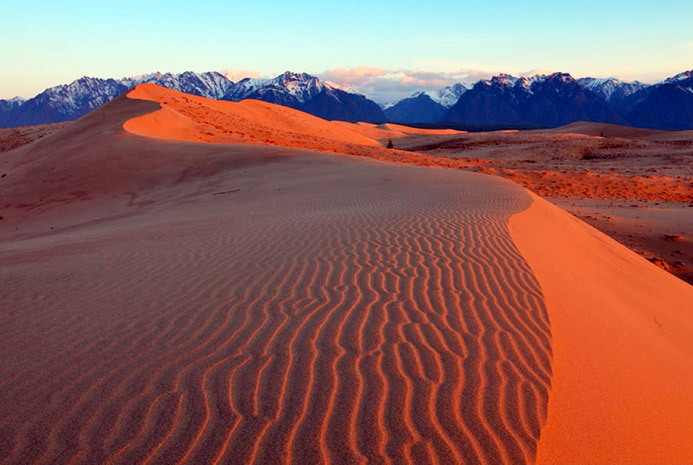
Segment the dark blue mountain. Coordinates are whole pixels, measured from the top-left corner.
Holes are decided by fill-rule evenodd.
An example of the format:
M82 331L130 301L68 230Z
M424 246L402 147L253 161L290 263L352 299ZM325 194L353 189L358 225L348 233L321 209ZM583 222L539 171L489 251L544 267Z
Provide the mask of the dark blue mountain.
M658 85L633 107L628 115L628 119L631 124L637 127L668 130L684 130L693 129L693 70L681 75L681 79L672 78Z
M458 101L446 114L443 119L447 122L465 125L518 126L527 127L549 127L565 125L577 121L587 121L617 124L626 124L626 120L608 104L605 100L565 73L555 73L550 75L518 78L507 75L496 76L489 80L479 81L473 88L462 95Z
M211 98L219 98L226 94L229 86L234 84L217 72L201 73L186 72L178 75L157 73L118 80L83 77L69 84L58 86L47 89L35 97L4 111L0 108L0 127L8 127L68 121L76 119L106 103L140 83L150 82L183 92Z
M436 123L440 121L447 111L447 108L435 101L428 95L422 92L418 92L411 97L401 100L396 104L384 110L387 121L397 123L407 124L418 123Z

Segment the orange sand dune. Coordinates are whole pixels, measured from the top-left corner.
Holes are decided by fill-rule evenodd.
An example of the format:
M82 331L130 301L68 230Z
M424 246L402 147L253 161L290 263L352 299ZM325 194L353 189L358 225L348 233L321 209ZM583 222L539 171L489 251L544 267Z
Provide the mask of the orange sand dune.
M509 237L508 218L528 206L531 199L522 188L500 178L269 146L192 143L137 136L121 129L146 112L159 112L157 103L122 97L32 148L6 153L12 164L3 193L11 200L0 241L0 445L0 463L521 463L533 461L550 387L550 329L538 285ZM171 135L186 130L173 118L165 120ZM76 185L86 193L68 202L60 202Z
M467 132L450 129L428 129L418 128L391 123L377 124L360 122L358 123L352 123L340 121L334 121L331 123L345 127L373 139L382 140L390 138L400 138L415 135L440 136L445 135L455 135L464 134Z
M353 151L355 146L382 147L379 141L416 135L440 135L459 134L460 131L419 129L400 125L387 124L353 123L337 121L332 122L286 107L255 100L245 100L241 102L218 101L172 91L153 84L141 84L127 94L129 98L155 101L162 106L162 110L128 121L125 125L125 129L135 134L171 140L224 143L256 143L346 152Z
M430 129L418 128L391 123L387 123L380 126L384 127L383 128L394 131L400 131L407 134L429 135L433 136L434 135L442 136L440 135L449 135L464 134L468 131L462 131L451 129Z
M411 463L501 463L634 461L663 461L690 462L693 456L681 433L690 430L690 319L676 307L689 301L690 288L556 209L539 206L525 189L505 179L473 173L384 162L308 150L368 148L371 154L390 153L372 139L346 127L256 102L213 102L145 85L43 139L0 155L8 171L1 181L0 271L0 463ZM648 421L658 430L643 436ZM639 298L633 314L627 305ZM614 282L615 293L603 287Z
M351 130L371 139L380 140L394 139L407 137L409 135L403 131L390 129L383 124L377 125L376 124L359 122L360 123L354 123L339 121L334 121L331 123Z
M162 106L161 110L128 121L124 127L131 133L164 139L203 142L234 143L242 142L262 143L274 145L325 148L338 144L360 145L382 147L377 141L340 126L311 115L286 107L255 100L245 100L241 102L230 102L213 100L177 92L152 84L141 84L128 93L128 98L155 101Z
M510 219L510 230L515 242L537 277L545 298L552 330L553 373L547 422L543 427L536 462L557 464L612 463L693 463L693 336L693 287L658 268L620 244L535 195L532 207Z

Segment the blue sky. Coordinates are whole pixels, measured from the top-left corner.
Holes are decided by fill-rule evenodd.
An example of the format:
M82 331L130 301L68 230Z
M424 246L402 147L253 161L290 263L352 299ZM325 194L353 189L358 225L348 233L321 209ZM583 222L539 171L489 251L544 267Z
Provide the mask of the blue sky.
M265 0L261 2L203 1L195 3L172 0L103 2L87 1L2 1L2 26L0 30L0 99L20 95L29 98L49 86L66 83L84 75L99 77L120 77L156 71L171 72L237 69L239 75L275 75L285 70L304 71L342 81L356 88L363 88L363 74L377 74L376 69L391 79L423 71L440 74L452 80L473 80L480 76L501 71L518 74L538 69L567 71L576 76L611 76L652 81L693 68L693 1L586 1L566 2L546 1L408 1L296 2Z

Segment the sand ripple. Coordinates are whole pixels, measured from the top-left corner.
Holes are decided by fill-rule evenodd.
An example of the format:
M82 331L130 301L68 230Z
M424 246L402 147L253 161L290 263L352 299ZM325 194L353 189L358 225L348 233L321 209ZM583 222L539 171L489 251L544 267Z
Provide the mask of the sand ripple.
M249 170L247 177L267 180L235 193L169 209L144 221L139 217L121 220L108 228L84 229L58 239L34 239L15 244L0 244L0 303L0 462L9 463L525 463L534 460L540 428L546 416L551 350L548 318L537 282L508 235L507 218L530 205L529 196L509 182L480 175L331 157L330 162L296 167L259 166Z

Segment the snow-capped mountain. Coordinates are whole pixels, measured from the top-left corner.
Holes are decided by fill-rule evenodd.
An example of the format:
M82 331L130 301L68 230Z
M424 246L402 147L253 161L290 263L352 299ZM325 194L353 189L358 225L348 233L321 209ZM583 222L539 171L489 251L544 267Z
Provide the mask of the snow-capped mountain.
M129 87L118 80L83 77L71 83L50 88L33 98L26 101L20 105L0 114L0 127L6 127L60 122L75 119L87 113L109 101L126 91Z
M244 79L232 86L223 98L227 100L238 101L245 99L255 99L286 106L303 111L328 120L334 120L375 122L379 123L385 121L385 116L379 106L374 102L359 94L347 91L342 87L322 81L317 77L304 73L294 73L288 71L272 79Z
M186 72L179 74L163 73L159 72L119 79L106 79L83 77L69 84L53 87L27 101L13 100L0 100L0 127L6 127L66 121L76 119L109 101L141 83L148 82L182 92L214 99L238 100L252 98L292 107L326 119L356 121L381 122L386 119L379 106L362 95L351 92L340 86L322 81L316 77L303 73L299 74L287 72L273 79L245 79L235 84L222 74L215 72L198 73Z
M676 75L672 77L668 78L661 82L661 84L677 84L683 81L687 81L693 78L693 70L688 70L690 71L685 71Z
M182 92L201 96L213 99L220 99L229 92L229 88L235 84L222 74L215 72L196 73L188 71L180 74L174 74L168 73L164 74L158 73L154 73L149 75L123 79L122 82L130 87L134 87L138 84L146 82L156 84L164 87Z
M225 100L236 101L244 100L245 96L249 95L262 87L270 79L254 78L244 78L229 88L226 94L221 98Z
M652 86L648 84L637 81L630 82L614 78L594 78L588 77L579 79L578 82L590 90L604 99L622 115L626 115L632 108L635 105L646 96Z
M459 100L444 116L444 120L453 123L470 125L544 127L564 125L578 120L624 124L625 120L602 98L582 85L568 73L552 73L554 74L519 78L503 74L476 83L473 88L462 95Z
M272 79L243 79L237 85L233 86L225 97L226 100L237 101L250 98L271 102L295 108L308 102L319 93L332 88L315 77L305 73L293 73L288 71Z
M407 124L416 123L424 123L429 124L439 122L448 108L452 107L468 89L461 82L435 91L420 92L415 92L412 96L401 100L394 104L388 105L383 108L388 121Z
M218 72L201 73L185 72L177 75L156 73L120 79L105 79L85 77L76 80L69 84L56 86L48 89L33 98L5 110L0 107L0 127L6 127L57 122L67 121L76 119L115 98L140 83L151 82L179 91L211 98L220 98L227 93L229 87L234 84Z
M459 100L460 96L468 90L463 84L459 83L445 87L436 91L426 92L427 95L435 102L446 108L450 108Z
M589 77L578 79L578 82L601 97L608 102L614 98L621 96L628 96L651 85L637 81L624 81L613 77L607 78L596 78Z
M387 120L408 123L431 123L448 122L478 126L555 126L579 120L606 122L661 129L693 129L693 69L651 85L608 78L584 78L576 80L566 73L557 73L520 78L505 74L477 82L470 90L459 84L432 92L419 92L383 110L376 103L349 89L304 73L287 72L271 79L244 79L236 83L217 72L170 74L154 73L119 79L81 78L71 83L50 88L31 99L14 98L0 101L0 127L6 127L66 121L75 119L120 95L139 83L150 82L183 92L212 98L236 101L251 98L289 106L329 120L380 122Z
M0 100L0 113L5 112L17 107L21 106L27 100L21 97L15 97L13 98L4 100Z

